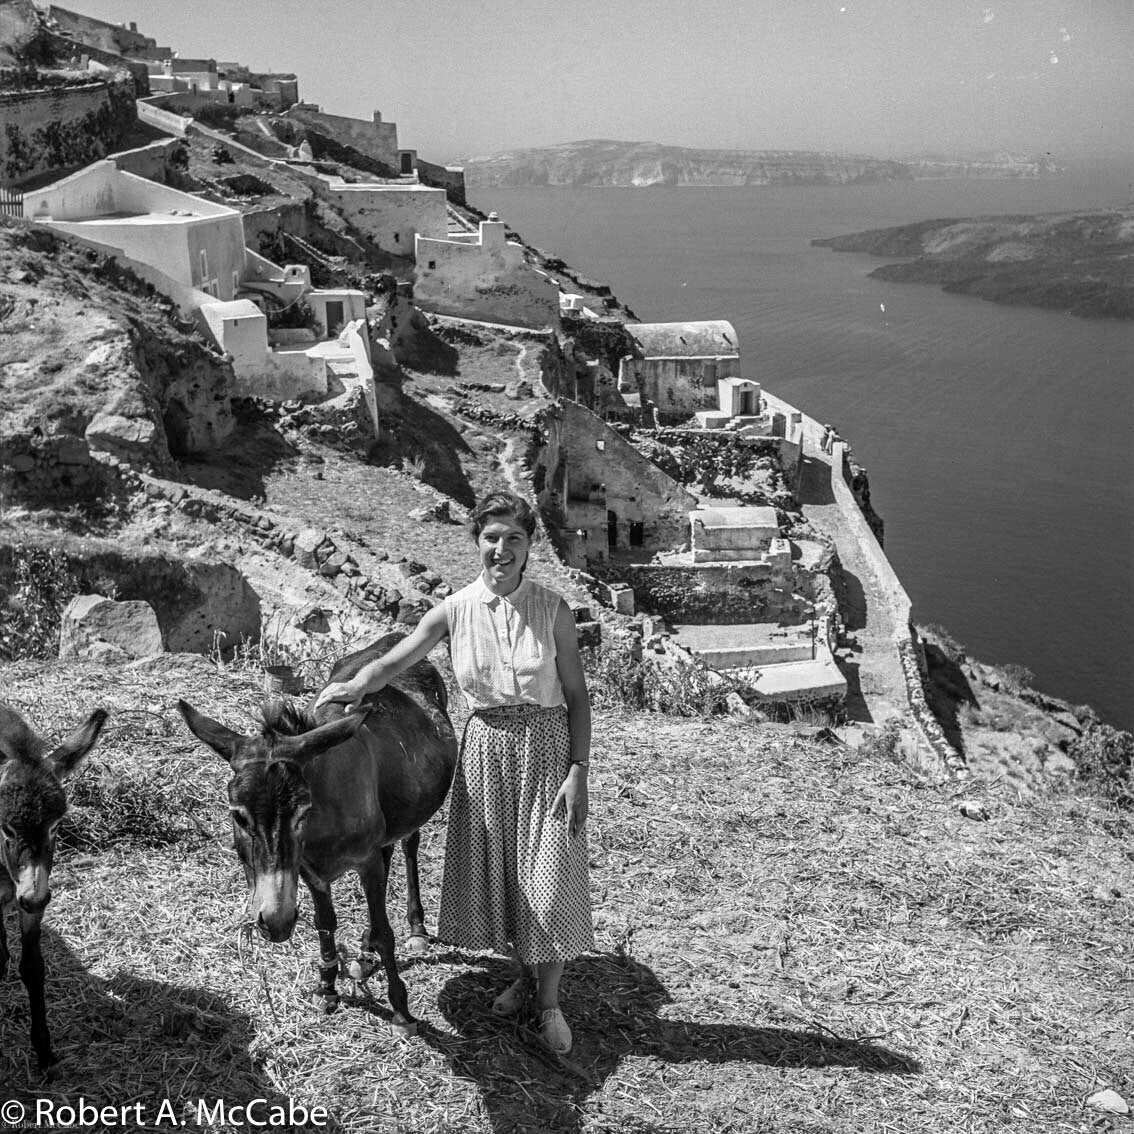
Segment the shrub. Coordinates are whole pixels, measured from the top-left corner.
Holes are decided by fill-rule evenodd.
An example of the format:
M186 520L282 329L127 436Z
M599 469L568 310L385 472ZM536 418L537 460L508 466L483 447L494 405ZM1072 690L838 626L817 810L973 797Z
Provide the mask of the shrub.
M0 660L6 661L54 656L57 652L62 611L66 605L80 590L80 584L63 554L53 549L24 548L15 564L15 581L6 602L0 608Z
M1095 720L1070 746L1069 754L1075 763L1077 776L1088 783L1103 796L1122 807L1134 809L1134 735Z
M597 707L630 708L683 717L711 715L728 712L728 694L736 690L735 683L701 665L693 664L660 665L635 657L625 642L604 643L601 649L584 651L584 663L592 699Z

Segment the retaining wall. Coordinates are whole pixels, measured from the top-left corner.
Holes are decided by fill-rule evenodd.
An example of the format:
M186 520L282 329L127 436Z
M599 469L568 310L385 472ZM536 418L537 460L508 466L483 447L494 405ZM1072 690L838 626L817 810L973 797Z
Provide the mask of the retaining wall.
M108 477L104 467L93 459L85 438L65 434L40 440L22 436L0 439L0 499L7 502L44 503L64 504L75 501L92 500L102 495L108 487Z
M126 76L75 86L0 92L0 185L13 185L49 171L71 169L102 159L129 133L137 119L132 78Z

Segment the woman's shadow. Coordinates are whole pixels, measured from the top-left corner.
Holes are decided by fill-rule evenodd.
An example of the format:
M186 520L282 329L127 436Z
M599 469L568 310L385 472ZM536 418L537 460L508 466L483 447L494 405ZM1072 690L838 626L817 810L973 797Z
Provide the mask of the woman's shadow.
M564 1010L574 1030L575 1044L569 1056L561 1060L546 1051L529 1022L501 1020L490 1013L489 1002L514 976L513 966L504 960L443 953L432 960L476 965L449 980L439 993L438 1007L459 1035L441 1033L421 1022L421 1038L446 1056L456 1073L476 1084L495 1131L576 1131L582 1128L581 1108L589 1095L600 1090L626 1056L650 1056L669 1063L710 1063L749 1062L784 1068L851 1067L874 1073L904 1075L921 1071L918 1061L874 1044L841 1038L833 1032L668 1019L657 1014L672 999L652 969L620 952L586 956L575 962L565 987ZM639 1123L635 1130L643 1133L653 1128Z
M47 1018L58 1063L46 1077L38 1072L28 1037L27 997L13 961L6 978L0 982L0 1079L4 1097L24 1104L32 1114L39 1099L71 1104L80 1096L99 1108L141 1102L151 1122L166 1098L186 1129L199 1128L198 1099L208 1108L205 1117L218 1106L247 1108L255 1099L254 1117L264 1117L273 1106L289 1104L256 1066L249 1054L254 1035L252 1020L215 994L196 987L137 977L123 970L108 979L91 974L61 936L45 924L42 942L47 971ZM340 1127L333 1119L321 1128L334 1131Z

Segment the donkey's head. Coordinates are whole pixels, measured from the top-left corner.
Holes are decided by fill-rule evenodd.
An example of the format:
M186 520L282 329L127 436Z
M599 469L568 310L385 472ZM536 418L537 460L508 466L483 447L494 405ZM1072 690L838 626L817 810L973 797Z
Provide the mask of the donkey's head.
M261 934L272 942L288 940L298 917L297 898L299 868L303 852L306 820L313 801L303 769L306 763L353 736L366 714L356 712L318 727L292 710L267 710L261 734L246 737L201 714L183 700L178 706L191 732L228 762L232 772L228 793L235 848L242 863L250 892L250 914Z
M107 716L106 710L97 709L83 725L50 751L16 711L0 704L0 882L5 870L12 881L16 903L26 914L41 911L50 899L49 877L53 862L56 834L68 807L62 781L72 772L96 742Z

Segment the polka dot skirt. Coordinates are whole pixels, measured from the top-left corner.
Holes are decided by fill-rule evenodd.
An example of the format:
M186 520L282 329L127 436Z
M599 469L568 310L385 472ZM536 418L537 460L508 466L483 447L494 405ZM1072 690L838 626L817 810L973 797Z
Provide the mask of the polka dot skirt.
M474 714L469 720L451 796L437 938L469 949L492 949L504 953L512 943L522 961L531 964L566 960L594 947L585 829L574 837L568 836L566 815L551 816L551 807L569 769L569 734L566 708L542 709L526 707Z

